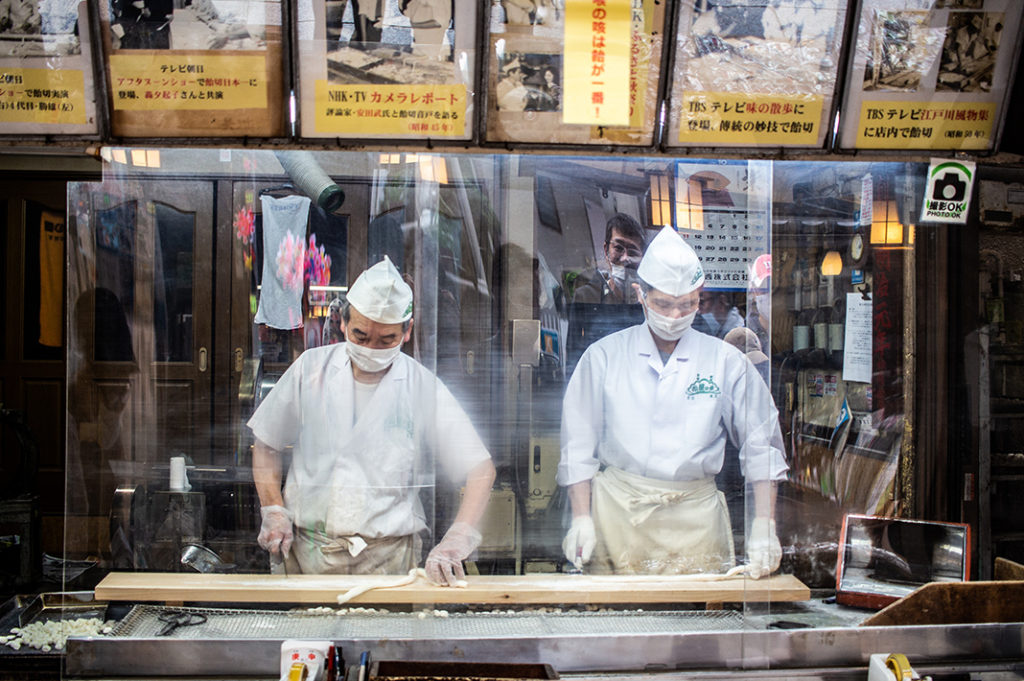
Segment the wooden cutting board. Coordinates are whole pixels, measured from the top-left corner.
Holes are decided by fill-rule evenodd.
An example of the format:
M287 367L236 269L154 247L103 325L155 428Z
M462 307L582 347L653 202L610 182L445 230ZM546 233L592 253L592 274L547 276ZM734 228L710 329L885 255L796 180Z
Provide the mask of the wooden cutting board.
M892 603L863 621L860 626L889 626L965 624L1024 621L1024 581L983 581L979 582L937 582L925 584L906 596Z
M684 577L545 574L519 576L468 576L466 588L438 587L422 579L405 586L374 589L348 601L353 604L415 604L436 603L538 605L584 604L782 602L810 600L810 589L792 575L779 575L759 580L751 580L738 577L714 581L691 581ZM95 588L95 598L103 601L157 602L292 603L336 604L338 596L355 587L399 581L401 577L373 575L260 575L118 572L107 575Z

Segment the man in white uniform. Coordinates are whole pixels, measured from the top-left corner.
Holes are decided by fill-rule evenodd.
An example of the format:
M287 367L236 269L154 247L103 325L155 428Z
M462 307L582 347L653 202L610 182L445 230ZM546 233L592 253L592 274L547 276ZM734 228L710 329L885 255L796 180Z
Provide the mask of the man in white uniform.
M566 559L580 567L589 562L591 572L678 574L700 572L720 573L732 566L735 557L725 497L716 489L714 476L721 470L727 438L738 448L742 473L754 491L755 515L746 540L748 573L757 578L776 570L782 556L774 525L775 482L784 479L787 470L776 408L762 379L744 355L731 345L690 328L698 309L704 274L694 250L670 227L663 229L651 243L638 268L639 284L633 284L647 321L596 341L583 355L570 380L564 400L558 483L567 486L574 520L562 544Z
M455 481L465 481L464 495L453 524L426 558L426 572L433 582L447 586L464 577L463 564L482 539L476 527L485 509L496 472L489 454L457 401L439 380L423 366L400 351L412 332L413 293L388 257L362 273L349 290L341 321L347 342L306 350L288 369L247 423L256 437L253 462L254 479L261 504L262 524L257 543L271 553L272 563L283 561L287 573L361 573L404 574L419 564L422 533L428 525L419 492L433 488L433 457ZM282 494L282 452L291 446L291 465Z

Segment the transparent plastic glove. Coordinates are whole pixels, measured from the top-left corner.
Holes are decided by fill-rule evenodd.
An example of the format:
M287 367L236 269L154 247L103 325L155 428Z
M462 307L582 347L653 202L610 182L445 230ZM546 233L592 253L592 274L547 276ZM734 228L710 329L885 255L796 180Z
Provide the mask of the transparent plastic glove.
M292 513L283 506L275 505L261 507L262 524L257 539L258 545L272 554L279 554L287 559L293 540L293 528Z
M457 581L465 578L462 561L468 558L481 542L482 536L477 529L465 522L454 522L442 539L428 554L425 565L425 570L430 581L440 586L454 586Z
M779 567L782 554L781 546L776 533L776 528L774 520L762 517L757 517L752 521L750 534L747 538L747 574L755 580L773 573Z
M579 569L589 561L596 545L596 531L591 515L582 515L573 517L572 523L562 543L563 552L567 560Z

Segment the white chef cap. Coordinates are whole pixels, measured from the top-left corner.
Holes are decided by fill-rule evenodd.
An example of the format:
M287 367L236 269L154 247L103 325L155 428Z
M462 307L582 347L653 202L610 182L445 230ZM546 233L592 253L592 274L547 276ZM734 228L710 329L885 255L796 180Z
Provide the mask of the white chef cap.
M680 296L691 292L703 285L705 277L700 261L692 247L670 226L665 226L649 245L637 271L638 276L653 288L673 296Z
M365 270L356 280L348 291L347 301L363 315L371 320L384 324L402 323L412 318L413 306L413 294L411 289L403 280L399 271L385 254L382 261Z

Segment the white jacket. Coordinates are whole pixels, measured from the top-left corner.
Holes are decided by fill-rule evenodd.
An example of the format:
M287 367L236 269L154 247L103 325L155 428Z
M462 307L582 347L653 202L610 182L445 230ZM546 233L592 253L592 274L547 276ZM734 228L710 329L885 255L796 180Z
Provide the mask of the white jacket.
M257 438L278 451L293 447L284 493L285 504L295 515L295 525L335 537L358 535L368 538L399 536L420 532L427 524L419 493L422 488L433 489L435 456L452 479L460 482L473 467L491 457L458 402L435 375L407 355L400 354L378 386L358 422L354 422L354 378L344 342L305 351L287 370L247 423Z
M748 482L785 479L787 470L777 411L766 385L749 360L733 346L691 328L685 332L664 366L647 324L627 328L595 342L585 351L571 378L564 398L561 431L561 458L557 475L558 484L568 485L591 479L604 463L631 473L660 480L685 481L715 476L722 468L727 436L738 447L742 472Z

